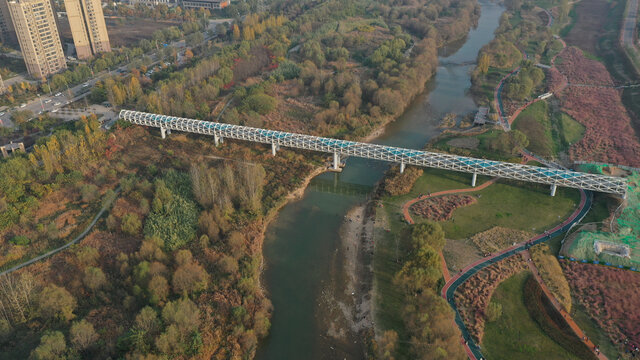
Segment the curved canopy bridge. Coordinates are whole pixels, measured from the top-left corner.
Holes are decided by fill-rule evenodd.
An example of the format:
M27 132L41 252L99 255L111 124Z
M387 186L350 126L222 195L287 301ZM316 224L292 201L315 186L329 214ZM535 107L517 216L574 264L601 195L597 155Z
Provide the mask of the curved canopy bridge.
M273 156L281 146L332 153L333 157L333 168L338 169L341 156L352 156L398 163L402 172L407 165L436 168L464 172L473 174L471 186L475 186L477 174L551 185L551 196L555 195L556 187L560 186L616 194L625 197L627 186L625 178L578 172L560 169L555 169L474 158L417 150L321 137L227 124L126 110L122 110L119 115L121 119L136 124L161 128L163 139L167 131L175 130L213 136L216 144L227 138L271 144Z

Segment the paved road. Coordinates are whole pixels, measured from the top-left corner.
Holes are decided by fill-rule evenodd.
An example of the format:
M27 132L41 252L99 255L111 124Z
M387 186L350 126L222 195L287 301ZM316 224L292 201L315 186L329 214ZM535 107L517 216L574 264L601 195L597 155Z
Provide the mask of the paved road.
M517 254L525 250L529 247L546 241L567 231L576 223L582 220L591 207L593 196L591 192L586 192L581 190L581 201L578 207L570 217L562 223L552 229L548 230L548 236L541 234L529 240L510 247L489 257L484 258L477 261L468 266L459 273L453 276L444 286L441 294L455 311L455 321L462 333L465 343L465 349L471 359L476 360L484 358L478 346L470 335L454 302L454 295L457 288L478 272L487 267L506 258Z
M88 234L95 225L100 218L104 213L111 205L116 198L120 190L119 186L115 191L115 195L113 199L103 206L101 209L84 231L71 241L64 245L27 261L13 267L7 270L0 272L0 276L6 275L24 267L32 264L68 248L82 239Z

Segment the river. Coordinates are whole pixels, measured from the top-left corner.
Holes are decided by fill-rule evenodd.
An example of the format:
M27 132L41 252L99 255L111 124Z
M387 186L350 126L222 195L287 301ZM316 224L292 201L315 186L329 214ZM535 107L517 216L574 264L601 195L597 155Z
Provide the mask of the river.
M383 175L390 164L350 157L342 173L325 173L313 179L301 199L285 206L267 230L264 246L265 268L263 279L274 307L270 335L262 342L255 358L263 360L300 359L363 359L362 348L358 338L344 322L337 320L349 315L354 302L344 284L346 280L342 263L344 258L339 232L346 213L355 206L366 200L374 185ZM435 76L429 83L425 92L418 97L399 119L387 127L385 133L374 141L376 143L418 149L441 131L437 126L445 114L452 112L463 114L476 110L476 105L467 93L471 84L469 75L474 65L463 65L476 60L479 49L491 40L504 8L496 3L480 0L482 11L477 27L470 31L466 39L440 49L440 63Z

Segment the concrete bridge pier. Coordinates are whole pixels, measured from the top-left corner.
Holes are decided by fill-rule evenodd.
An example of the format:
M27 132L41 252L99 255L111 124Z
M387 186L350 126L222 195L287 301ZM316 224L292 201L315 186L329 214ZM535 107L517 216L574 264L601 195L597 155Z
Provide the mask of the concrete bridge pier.
M166 133L167 135L166 131L168 130L163 127L160 127L161 134L161 138L164 139L166 138Z
M272 155L275 156L276 156L277 151L280 149L279 144L278 146L275 142L270 145L272 145L271 147Z
M405 169L406 166L404 162L401 162L400 165L400 172L401 174L404 173Z
M555 196L557 188L557 186L558 185L554 184L552 185L551 186L551 192L550 194L552 197Z
M477 173L473 173L472 176L471 186L474 187L476 186L477 177Z
M338 170L340 165L340 154L336 152L337 153L333 153L333 167L332 167L334 170Z
M214 133L214 144L216 147L219 146L219 139L218 135Z

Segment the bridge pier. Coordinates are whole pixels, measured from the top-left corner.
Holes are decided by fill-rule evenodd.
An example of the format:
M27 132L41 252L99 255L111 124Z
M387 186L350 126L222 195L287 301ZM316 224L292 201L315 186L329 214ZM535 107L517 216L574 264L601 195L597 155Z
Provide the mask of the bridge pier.
M161 134L161 138L164 139L166 138L166 130L168 130L163 127L160 127Z
M555 184L551 185L551 189L550 196L555 196L557 188L557 186L558 185Z
M404 162L401 162L400 165L400 172L401 174L404 173L406 166Z
M338 170L340 165L340 154L336 152L337 153L333 153L333 167L332 167L334 170Z
M219 139L218 135L214 133L214 144L217 148L219 145Z
M270 145L272 145L271 147L272 155L275 156L276 156L277 150L279 150L280 149L279 144L278 146L275 142Z
M471 186L474 187L476 186L477 177L477 173L473 173L472 176Z

